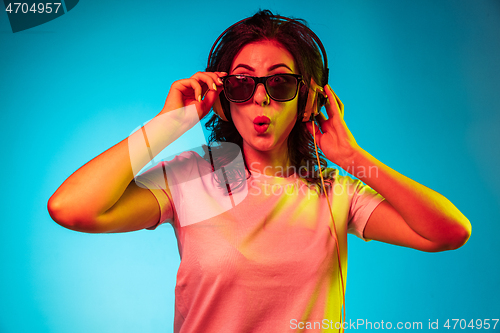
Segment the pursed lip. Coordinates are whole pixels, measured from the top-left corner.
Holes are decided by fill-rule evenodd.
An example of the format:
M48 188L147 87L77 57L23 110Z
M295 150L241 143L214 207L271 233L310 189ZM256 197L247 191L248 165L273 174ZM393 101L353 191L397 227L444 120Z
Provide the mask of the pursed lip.
M270 123L270 119L266 116L258 116L254 119L253 123L259 125L269 124Z
M270 123L270 119L266 116L257 116L254 120L253 122L255 131L260 135L264 135L266 132L268 128Z

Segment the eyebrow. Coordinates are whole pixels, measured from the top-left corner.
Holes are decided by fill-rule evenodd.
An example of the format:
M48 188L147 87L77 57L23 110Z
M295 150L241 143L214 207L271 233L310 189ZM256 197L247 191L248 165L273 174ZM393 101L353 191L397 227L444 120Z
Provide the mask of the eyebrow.
M290 67L283 63L279 63L271 66L268 69L268 71L271 71L278 68L283 67L289 69L292 73L293 71ZM251 71L255 71L255 69L248 65L244 64L239 64L231 71L235 71L238 68L243 68L247 69Z

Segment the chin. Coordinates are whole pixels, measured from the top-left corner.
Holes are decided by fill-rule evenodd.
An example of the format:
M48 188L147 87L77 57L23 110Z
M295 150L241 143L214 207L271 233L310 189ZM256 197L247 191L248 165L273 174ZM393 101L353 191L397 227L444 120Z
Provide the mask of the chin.
M259 135L258 137L252 138L248 145L249 146L253 149L258 151L267 152L273 151L279 147L283 146L284 143L280 143L276 142L275 137L272 135Z

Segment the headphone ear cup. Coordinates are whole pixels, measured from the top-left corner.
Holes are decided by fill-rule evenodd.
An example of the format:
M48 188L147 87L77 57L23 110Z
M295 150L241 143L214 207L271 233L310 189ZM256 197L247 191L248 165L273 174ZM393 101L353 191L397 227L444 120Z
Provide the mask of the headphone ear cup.
M318 108L319 110L317 101L318 95L316 91L312 89L308 89L310 90L307 93L307 100L306 104L303 118L302 122L307 122L311 120L312 115L316 115L319 113Z
M323 88L316 83L312 77L309 85L307 96L308 94L303 120L301 121L306 122L311 120L312 115L318 115L321 107L324 105L325 100L324 95ZM318 91L320 92L318 95Z
M212 107L213 111L224 121L228 121L228 120L224 113L220 100L220 96L218 96L215 100L215 101Z

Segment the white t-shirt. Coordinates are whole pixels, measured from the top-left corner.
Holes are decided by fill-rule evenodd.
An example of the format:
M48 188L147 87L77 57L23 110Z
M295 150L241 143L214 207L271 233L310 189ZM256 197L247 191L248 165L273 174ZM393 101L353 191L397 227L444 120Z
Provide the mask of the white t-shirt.
M195 152L185 152L169 162L164 162L136 179L137 183L150 189L157 199L162 213L160 221L172 223L176 234L181 258L175 291L174 332L291 332L298 328L298 322L309 323L310 332L319 332L339 321L342 297L336 239L338 234L343 281L345 286L347 267L347 232L363 238L363 231L370 214L384 198L358 180L333 172L327 189L335 223L334 229L325 195L302 179L295 176L286 178L270 177L253 173L243 186L229 194L215 183L211 165ZM174 219L166 221L165 214L171 204L175 210ZM165 174L168 180L171 198L165 189Z

